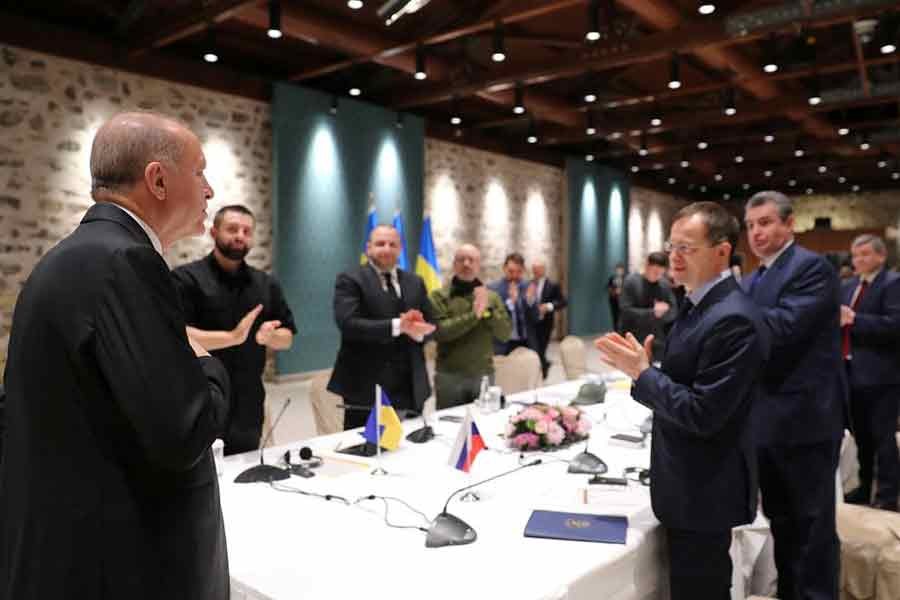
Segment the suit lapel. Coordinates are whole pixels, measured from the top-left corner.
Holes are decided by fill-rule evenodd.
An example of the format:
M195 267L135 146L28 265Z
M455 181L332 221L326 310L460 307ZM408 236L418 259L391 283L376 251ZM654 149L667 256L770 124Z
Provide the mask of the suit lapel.
M756 285L754 291L753 298L756 302L765 306L773 304L783 284L784 276L784 271L794 254L796 247L796 242L793 242L776 260Z
M876 277L868 287L865 293L860 300L856 310L858 312L872 312L875 304L876 293L883 283L886 273L886 269L882 268L881 272ZM852 295L859 283L859 278L857 278L857 285L852 288L850 292L852 300Z

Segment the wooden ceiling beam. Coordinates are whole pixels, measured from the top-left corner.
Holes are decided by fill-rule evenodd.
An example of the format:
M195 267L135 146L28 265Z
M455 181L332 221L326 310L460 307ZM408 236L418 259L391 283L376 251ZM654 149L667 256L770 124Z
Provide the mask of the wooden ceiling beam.
M256 4L261 0L223 0L198 10L193 10L187 14L168 24L154 26L151 32L143 36L138 37L129 50L129 55L134 58L154 49L158 49L208 28L211 23L217 23L230 19L248 7Z
M418 45L427 46L442 44L464 37L492 31L498 20L509 25L545 16L572 6L584 4L584 0L553 0L539 6L517 11L503 16L493 16L467 26L423 38L407 43L392 42L381 47L346 60L303 71L289 77L294 81L303 81L343 70L358 64L370 62L378 62L382 59L401 54L413 52Z

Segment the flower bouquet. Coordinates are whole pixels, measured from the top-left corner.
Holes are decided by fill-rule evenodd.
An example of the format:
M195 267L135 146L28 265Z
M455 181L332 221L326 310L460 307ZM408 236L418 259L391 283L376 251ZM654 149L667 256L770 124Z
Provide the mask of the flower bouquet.
M557 449L587 438L592 424L589 418L576 406L554 406L535 402L511 417L506 429L507 444L520 450Z

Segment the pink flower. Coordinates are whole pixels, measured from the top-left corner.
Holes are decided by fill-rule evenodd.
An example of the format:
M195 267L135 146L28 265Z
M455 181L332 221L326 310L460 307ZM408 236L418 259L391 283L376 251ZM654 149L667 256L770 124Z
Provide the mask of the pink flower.
M558 418L560 415L560 411L555 408L551 407L547 412L547 414L549 418L554 420Z
M557 446L561 444L565 437L565 431L558 423L554 422L550 424L545 437L547 441L550 445Z
M592 424L590 420L583 416L579 420L575 429L575 433L579 435L584 435L588 433L592 428Z
M561 407L561 411L564 418L577 419L580 413L580 412L577 408L570 406Z
M553 425L554 422L542 419L535 423L534 432L538 434L545 434L549 431L549 427Z
M536 421L542 418L543 412L538 409L533 407L529 407L524 410L520 413L521 420L525 421L532 420Z
M539 447L539 437L532 433L522 433L512 438L513 445L521 449L535 448L535 449Z
M578 422L576 418L570 417L564 417L562 421L563 426L567 432L573 432L576 428Z

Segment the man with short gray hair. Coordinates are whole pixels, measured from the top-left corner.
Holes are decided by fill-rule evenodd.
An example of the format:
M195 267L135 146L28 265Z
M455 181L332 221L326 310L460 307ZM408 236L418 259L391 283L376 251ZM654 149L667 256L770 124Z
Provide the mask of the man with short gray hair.
M214 194L203 173L206 163L199 139L179 121L151 113L122 113L99 128L91 150L92 195L94 200L77 229L41 258L20 293L13 321L5 376L7 432L0 474L0 597L21 600L109 598L226 600L229 595L228 561L216 470L210 446L223 434L230 410L230 382L222 363L187 335L182 309L162 251L178 239L203 233L207 202Z
M741 281L745 289L759 307L772 337L772 352L762 376L763 393L752 414L757 437L760 487L764 512L770 518L778 578L778 598L785 600L814 599L834 599L838 598L839 548L835 519L835 471L845 423L846 381L840 350L839 316L840 286L836 271L824 257L799 246L793 238L794 217L790 198L777 191L763 191L750 198L745 207L745 221L750 248L761 261L760 267Z
M842 349L850 385L850 403L858 452L860 486L846 495L847 503L870 504L877 508L894 511L898 509L898 489L900 474L900 459L895 438L900 387L900 274L884 269L887 253L884 242L878 236L866 234L856 237L851 246L852 261L857 275L843 283L841 313ZM877 489L873 500L872 485L875 471L877 474Z

